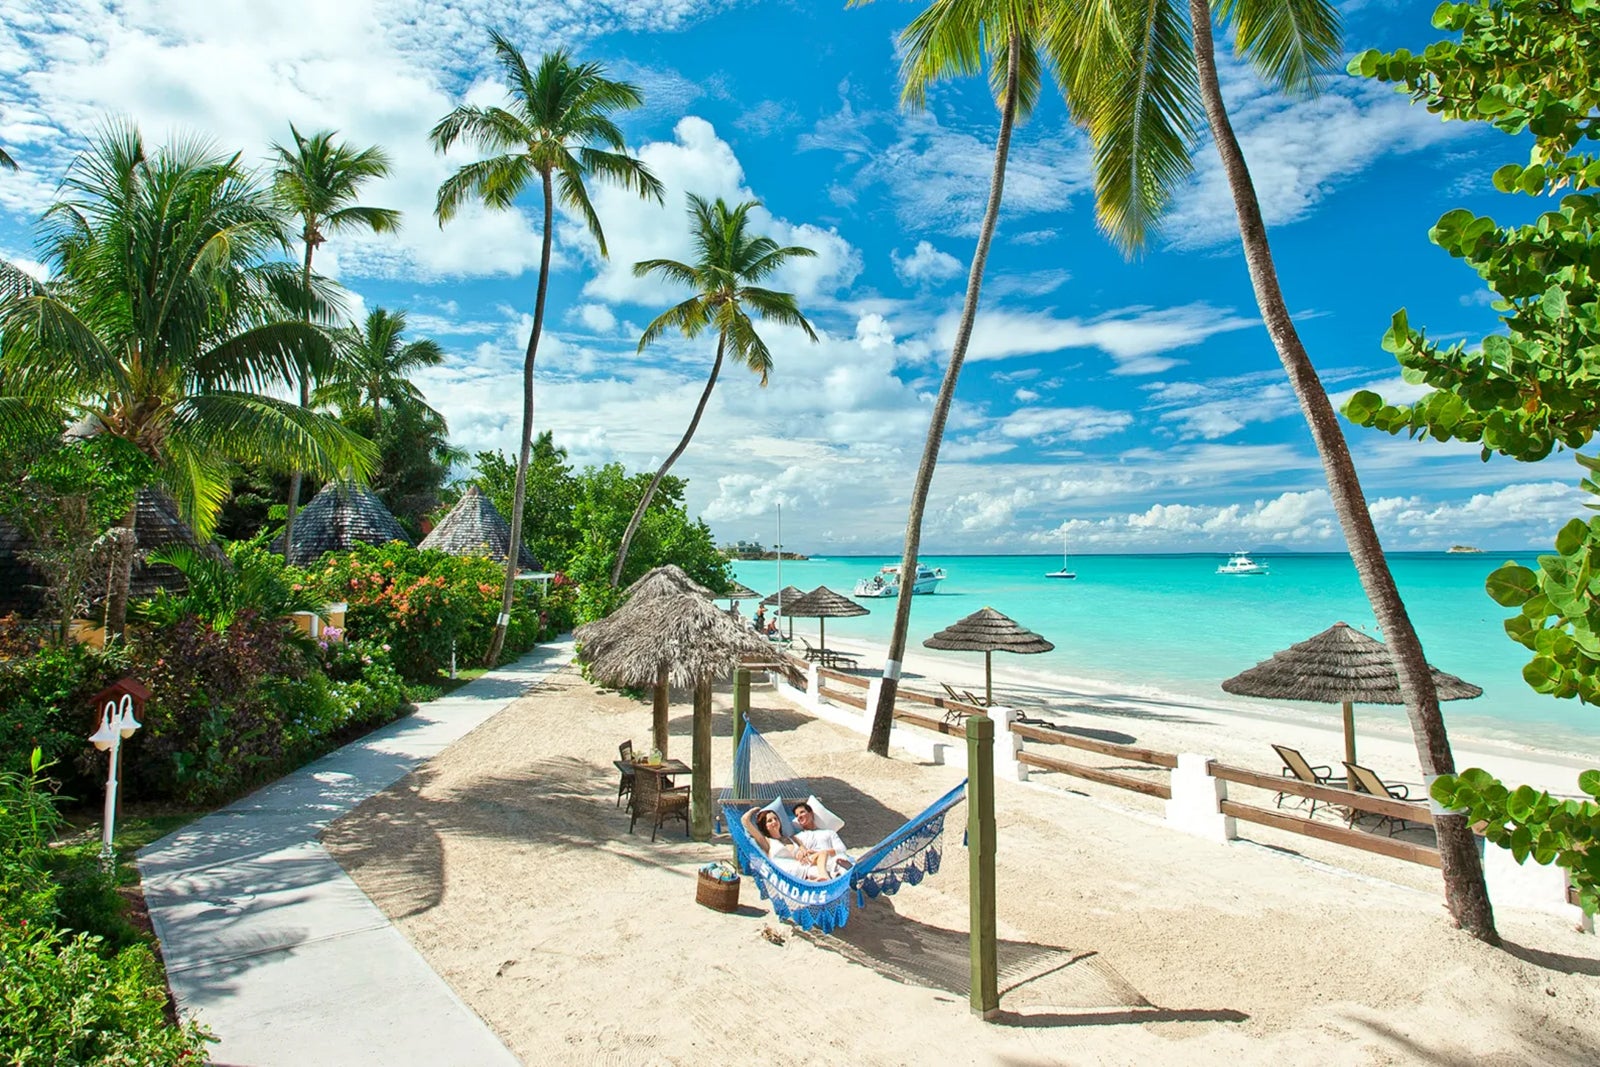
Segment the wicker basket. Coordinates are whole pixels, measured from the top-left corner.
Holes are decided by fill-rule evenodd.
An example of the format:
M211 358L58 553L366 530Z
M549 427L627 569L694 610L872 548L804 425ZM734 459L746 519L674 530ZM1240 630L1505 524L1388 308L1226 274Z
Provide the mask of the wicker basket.
M742 879L737 878L729 882L722 882L703 872L699 872L697 881L696 902L704 906L725 913L731 913L737 910Z

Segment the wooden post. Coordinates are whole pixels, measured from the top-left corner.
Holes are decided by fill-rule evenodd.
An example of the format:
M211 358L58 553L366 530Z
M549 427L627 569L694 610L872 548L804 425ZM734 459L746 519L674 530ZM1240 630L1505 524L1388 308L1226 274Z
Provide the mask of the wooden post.
M995 726L987 716L973 715L966 719L968 771L967 805L968 809L970 989L970 1010L986 1020L994 1018L999 1010L997 982L995 885L995 835L993 751Z
M691 836L698 841L709 841L712 833L712 821L710 789L711 763L711 712L712 694L711 679L705 678L697 681L695 685L692 730L692 777L690 798L691 820Z
M664 758L668 756L668 727L670 696L669 672L664 666L659 669L656 683L653 693L653 747L658 750Z
M1352 764L1357 762L1354 730L1353 703L1346 701L1342 706L1345 741L1345 760ZM1347 770L1347 788L1353 792L1356 788L1353 772Z
M747 775L741 774L738 762L739 748L743 740L748 722L751 676L747 669L737 668L734 675L733 702L734 725L733 736L733 753L734 763L732 779L735 797L744 798L748 786Z

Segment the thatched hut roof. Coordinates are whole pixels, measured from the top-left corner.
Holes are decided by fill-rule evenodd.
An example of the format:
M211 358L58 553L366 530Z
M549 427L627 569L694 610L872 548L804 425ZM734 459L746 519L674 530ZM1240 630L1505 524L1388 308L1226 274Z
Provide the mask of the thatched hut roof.
M1399 705L1404 702L1388 648L1384 643L1341 622L1326 630L1277 654L1221 684L1224 691L1237 695L1337 704L1347 703ZM1471 699L1482 695L1482 688L1430 667L1441 700Z
M0 516L0 615L15 613L25 617L37 616L43 607L43 578L32 564L23 558L27 543L22 530Z
M713 597L712 591L694 580L676 564L664 564L647 572L628 587L624 592L624 597L630 600L685 593L693 594L709 600Z
M761 594L735 579L730 581L728 590L716 599L727 599L735 601L749 599L759 599Z
M803 618L829 618L852 617L870 614L869 609L853 600L824 586L819 586L792 603L785 603L784 613L789 616Z
M304 567L331 551L347 551L359 543L379 545L395 540L412 545L412 539L379 499L365 487L349 483L330 482L297 514L294 526L294 543L287 557L290 564ZM283 552L283 539L281 535L271 545L274 552Z
M1024 654L1036 654L1052 651L1055 646L1043 637L1024 628L1005 615L989 607L984 607L924 640L924 646L935 649L965 651L1003 651Z
M612 686L653 686L664 668L672 685L684 686L730 673L746 656L771 656L771 644L696 593L664 593L653 596L634 596L612 615L578 628L576 634L582 660L587 663L593 676Z
M498 562L504 562L509 551L511 532L509 524L476 485L471 485L449 512L418 545L422 549L435 549L457 556L486 556ZM535 571L539 565L523 543L519 548L519 568Z

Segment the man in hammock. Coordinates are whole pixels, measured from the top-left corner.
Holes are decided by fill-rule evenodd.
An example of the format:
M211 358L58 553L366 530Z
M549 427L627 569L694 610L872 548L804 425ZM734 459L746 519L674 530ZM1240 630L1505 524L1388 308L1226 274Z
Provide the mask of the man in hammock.
M810 881L828 881L842 873L851 864L847 857L842 861L833 851L810 849L784 833L780 814L769 808L747 810L740 819L747 831L777 869L794 878Z
M854 864L841 837L835 830L822 828L817 825L815 814L809 802L801 801L794 805L792 818L797 829L793 838L800 845L815 852L827 853L835 859L835 869L847 869Z

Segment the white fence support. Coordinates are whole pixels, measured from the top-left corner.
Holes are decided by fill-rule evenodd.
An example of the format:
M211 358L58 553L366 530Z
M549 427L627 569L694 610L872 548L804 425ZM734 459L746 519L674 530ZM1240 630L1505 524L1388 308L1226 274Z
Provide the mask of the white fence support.
M993 751L994 771L997 780L1028 781L1028 768L1017 761L1017 754L1021 750L1022 740L1011 731L1012 724L1019 718L1020 713L1012 708L996 706L987 709L987 713L995 724Z
M1578 906L1567 903L1568 876L1565 869L1551 865L1539 865L1530 860L1519 865L1510 850L1484 841L1483 868L1490 899L1496 907L1511 907L1535 910L1556 915L1573 923L1577 929L1590 933L1594 932L1593 918L1586 915Z
M1171 799L1166 802L1166 821L1172 828L1214 841L1226 842L1237 838L1235 818L1221 813L1220 802L1227 798L1227 782L1209 775L1210 756L1181 752L1177 757L1177 766L1170 773Z

